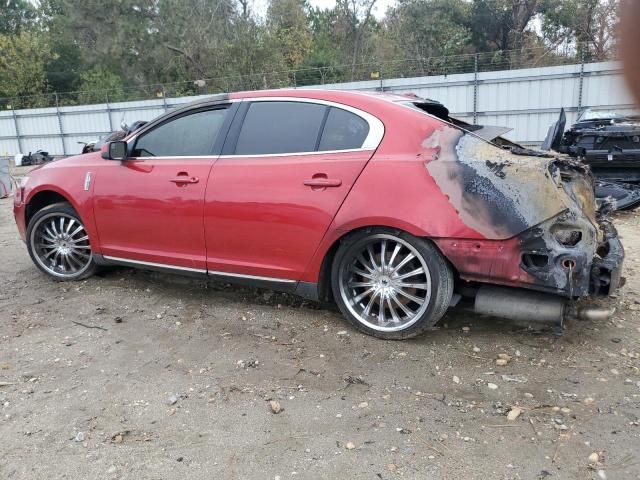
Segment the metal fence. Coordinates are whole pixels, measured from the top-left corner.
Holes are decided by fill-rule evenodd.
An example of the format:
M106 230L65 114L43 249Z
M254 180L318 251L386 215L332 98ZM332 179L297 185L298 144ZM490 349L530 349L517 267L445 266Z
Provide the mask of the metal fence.
M613 110L623 113L634 111L633 102L623 83L619 64L615 62L585 63L569 63L571 56L552 55L548 58L539 56L536 61L543 66L532 68L533 56L528 59L502 55L498 51L492 61L479 55L461 56L441 60L436 69L434 61L406 63L398 62L392 71L404 73L391 78L379 71L369 71L368 76L357 72L342 72L340 77L353 75L368 79L352 82L328 83L337 73L324 72L320 83L299 82L301 71L295 71L294 82L288 76L280 86L266 73L260 82L248 85L245 77L240 84L234 84L230 78L224 88L216 86L213 81L206 80L199 92L206 94L250 88L286 86L291 83L298 88L318 88L396 92L411 92L443 102L454 115L475 123L506 126L514 129L507 137L528 145L540 144L549 126L555 120L561 107L568 111L568 124L575 120L579 112L587 108ZM171 85L162 85L160 90L137 91L136 96L145 100L115 101L104 92L93 92L105 96L103 103L66 106L59 96L54 94L55 105L40 108L18 109L12 104L0 112L0 157L42 149L54 155L77 154L82 148L76 143L93 140L116 129L122 121L129 124L137 120L149 120L171 108L193 100L198 96L173 97L169 94ZM530 68L515 68L526 64ZM175 87L171 92L181 91Z

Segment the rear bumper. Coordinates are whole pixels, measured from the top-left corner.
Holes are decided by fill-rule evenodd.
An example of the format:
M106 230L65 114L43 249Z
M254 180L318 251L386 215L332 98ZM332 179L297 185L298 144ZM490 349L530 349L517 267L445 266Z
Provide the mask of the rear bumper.
M593 261L591 269L589 290L591 295L596 296L606 296L611 294L618 288L624 285L624 280L622 274L625 252L616 230L610 222L604 220L599 223L605 232L605 241L600 244Z

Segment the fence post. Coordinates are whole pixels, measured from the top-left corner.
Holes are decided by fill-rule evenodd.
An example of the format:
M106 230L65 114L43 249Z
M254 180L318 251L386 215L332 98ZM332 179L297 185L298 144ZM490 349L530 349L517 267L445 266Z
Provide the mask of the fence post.
M166 97L167 96L165 88L163 84L162 89L163 106L165 113L168 111L168 106L167 102Z
M54 92L55 101L56 107L56 114L58 123L60 138L61 138L63 155L66 156L67 154L66 146L65 142L65 138L59 105L59 100L57 92Z
M476 126L477 122L478 92L478 86L479 88L478 81L478 54L476 53L474 57L474 73L473 96L473 124Z
M18 123L18 119L16 114L15 112L15 108L12 107L12 114L14 122L14 126L16 134L16 138L18 145L19 153L24 154L23 149L21 137Z
M584 75L585 57L583 49L581 56L580 72L579 79L578 103L578 117L581 113L582 109L583 95Z
M112 119L111 114L110 103L109 105L108 91L105 91L106 109L106 114L107 112L109 126L110 132L114 131Z

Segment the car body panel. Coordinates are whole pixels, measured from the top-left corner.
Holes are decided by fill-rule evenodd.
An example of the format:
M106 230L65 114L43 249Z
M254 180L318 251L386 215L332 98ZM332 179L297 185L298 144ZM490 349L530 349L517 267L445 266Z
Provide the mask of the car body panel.
M105 160L94 178L93 207L103 256L166 264L193 269L206 269L206 252L203 222L204 197L208 178L216 157L206 158L181 158L177 159L157 157L141 158L122 162ZM197 183L175 183L171 181L182 176L187 180L197 179Z

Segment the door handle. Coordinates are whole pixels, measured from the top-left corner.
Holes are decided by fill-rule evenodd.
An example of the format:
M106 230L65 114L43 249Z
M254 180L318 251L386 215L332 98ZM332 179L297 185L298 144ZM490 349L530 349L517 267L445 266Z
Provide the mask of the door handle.
M199 179L196 177L189 177L186 175L180 175L176 177L169 180L171 182L178 184L194 184L199 182Z
M318 178L311 178L313 179L308 179L304 181L304 185L312 187L326 188L329 187L337 187L341 186L342 182L340 179Z

